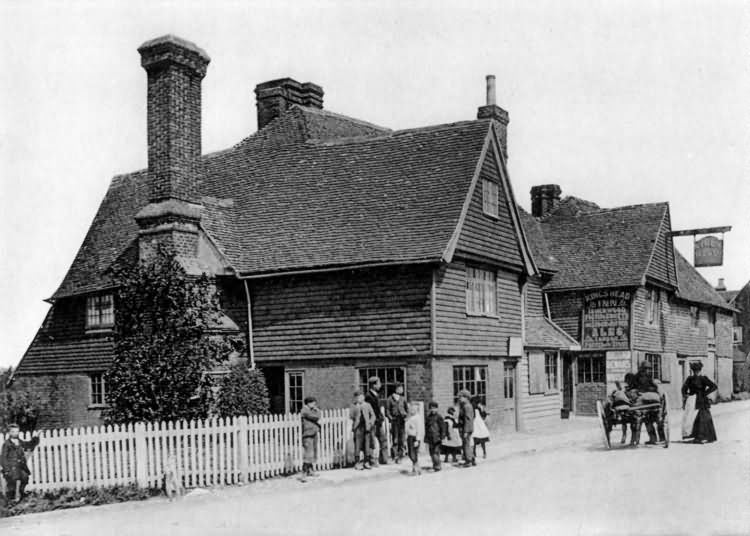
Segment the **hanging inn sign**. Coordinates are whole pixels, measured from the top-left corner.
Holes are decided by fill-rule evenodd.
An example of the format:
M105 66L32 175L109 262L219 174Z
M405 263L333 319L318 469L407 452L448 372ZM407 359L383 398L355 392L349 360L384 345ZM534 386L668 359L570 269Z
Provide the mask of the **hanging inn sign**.
M584 306L582 312L582 349L629 349L631 293L626 290L606 289L584 293Z
M710 228L695 229L680 231L672 231L671 237L684 236L694 236L694 267L704 267L721 266L723 263L723 248L724 242L723 237L724 233L731 230L731 226ZM721 238L711 235L714 233L721 233ZM697 235L706 235L699 239L695 239Z

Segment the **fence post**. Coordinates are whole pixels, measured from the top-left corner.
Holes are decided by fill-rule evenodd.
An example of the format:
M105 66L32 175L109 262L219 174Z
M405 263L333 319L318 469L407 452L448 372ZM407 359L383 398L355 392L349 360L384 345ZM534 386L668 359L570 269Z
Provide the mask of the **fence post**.
M136 479L136 483L138 487L144 488L148 488L147 453L147 449L144 423L139 422L134 425L134 440Z
M243 484L247 484L249 471L248 440L249 417L246 415L236 417L238 425L237 450L239 458L238 462L238 467L240 475L240 482Z

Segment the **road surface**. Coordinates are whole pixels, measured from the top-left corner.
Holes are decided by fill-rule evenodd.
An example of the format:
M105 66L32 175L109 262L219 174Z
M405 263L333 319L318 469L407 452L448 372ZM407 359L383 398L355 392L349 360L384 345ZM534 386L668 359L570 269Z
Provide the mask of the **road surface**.
M719 442L709 445L673 443L669 449L650 447L604 451L599 441L585 441L553 451L532 453L481 463L477 468L448 470L435 474L425 472L420 478L396 475L345 482L337 485L315 483L274 490L274 483L241 487L171 502L160 500L67 511L0 520L2 536L49 535L91 536L120 535L202 535L215 534L276 535L489 535L698 534L750 534L750 405L743 403L714 416ZM677 435L677 423L673 423L673 437Z

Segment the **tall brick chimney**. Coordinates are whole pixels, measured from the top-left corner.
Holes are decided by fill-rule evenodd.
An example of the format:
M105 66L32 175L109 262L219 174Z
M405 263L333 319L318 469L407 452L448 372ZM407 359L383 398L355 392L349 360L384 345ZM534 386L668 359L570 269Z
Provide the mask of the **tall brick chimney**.
M288 77L258 84L255 89L256 98L258 131L263 128L272 121L284 113L294 104L321 109L323 108L323 99L324 93L322 87L310 82L301 83Z
M507 127L509 123L509 116L508 112L500 107L496 103L495 75L486 75L486 105L478 108L477 119L493 119L496 123L499 139L504 158L507 160L508 156L507 143Z
M201 83L210 60L207 54L193 43L169 34L146 42L138 48L142 65L147 73L147 117L149 204L135 216L140 228L140 258L148 257L158 245L165 245L182 257L194 257L197 253L198 225L201 215L198 187L201 175Z
M556 208L560 201L561 189L559 185L555 184L547 184L535 186L531 188L531 197L532 215L539 218L543 217Z

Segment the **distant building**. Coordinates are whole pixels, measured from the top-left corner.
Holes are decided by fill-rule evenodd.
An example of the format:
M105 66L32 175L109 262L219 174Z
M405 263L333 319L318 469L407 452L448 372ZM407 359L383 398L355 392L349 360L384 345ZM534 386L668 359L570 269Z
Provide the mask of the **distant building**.
M596 400L601 400L627 372L635 371L641 362L647 362L675 408L682 405L680 388L689 371L690 361L701 361L705 364L704 372L718 382L720 397L729 398L732 392L732 309L690 263L675 250L672 242L669 207L667 202L602 209L594 203L573 197L560 200L561 188L555 184L533 187L531 193L532 215L522 213L523 222L542 276L541 283L551 319L572 337L580 342L581 350L564 352L562 358L562 405L565 410L580 414L594 414Z
M746 283L742 289L733 291L727 290L723 279L720 277L716 290L727 302L731 306L737 310L734 319L733 335L734 351L733 359L734 373L734 392L750 391L750 282Z

